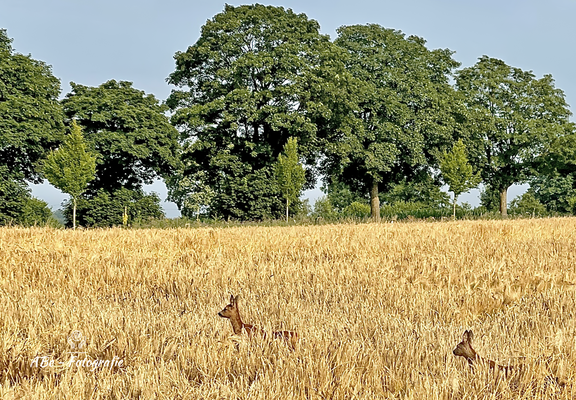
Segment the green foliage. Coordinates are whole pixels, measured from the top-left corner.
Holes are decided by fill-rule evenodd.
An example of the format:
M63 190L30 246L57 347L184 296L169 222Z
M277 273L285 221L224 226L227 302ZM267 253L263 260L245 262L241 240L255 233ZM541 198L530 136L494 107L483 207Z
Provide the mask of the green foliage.
M27 200L30 196L30 195L22 176L14 176L8 172L8 168L4 166L0 166L0 225L5 225L11 223L16 222L20 219Z
M72 90L62 102L66 116L77 121L82 126L85 138L92 150L98 155L96 173L96 177L89 185L89 191L94 195L100 188L112 193L120 188L140 190L144 184L151 184L155 178L168 176L178 165L178 133L166 116L167 107L163 105L153 96L133 88L131 82L111 80L97 87L90 87L72 83Z
M341 52L330 42L329 37L320 34L318 22L283 8L256 4L237 7L226 5L224 10L206 23L197 42L185 51L175 54L176 68L167 81L177 87L166 101L174 113L171 121L182 132L183 148L184 176L193 176L199 171L207 171L206 181L216 194L211 205L211 214L226 218L246 219L278 216L281 209L280 192L273 177L273 166L289 137L298 138L299 150L309 165L313 164L319 150L317 138L339 129L338 111L346 106L347 75L339 56ZM313 173L307 175L308 187L315 182Z
M531 180L531 192L536 199L542 204L544 204L549 212L568 213L574 213L573 201L576 197L576 181L573 174L562 176L558 174L552 174L548 175L540 175Z
M140 190L130 190L123 188L111 193L101 189L95 196L80 198L77 203L79 216L78 221L79 225L90 227L99 227L122 226L125 207L127 208L128 216L128 224L135 222L141 223L153 219L160 219L164 218L164 214L160 205L160 198L156 193L146 194ZM72 219L73 209L73 204L69 202L65 205L64 214L69 226Z
M86 147L80 126L74 121L72 121L71 134L66 137L62 145L56 150L51 152L42 163L42 171L44 175L52 185L71 196L75 205L80 195L86 191L88 182L94 179L96 168L96 157L86 151ZM75 229L76 224L74 211L73 216L73 226Z
M480 198L481 206L488 212L498 212L500 205L500 199L498 190L494 189L489 185L484 185L480 192Z
M314 205L314 210L312 214L313 218L319 218L330 221L338 218L338 214L331 203L329 197L325 196L317 199Z
M80 126L74 121L72 121L71 133L64 140L63 144L56 150L51 152L44 161L42 165L42 171L44 175L52 185L64 192L76 198L85 192L88 182L94 179L96 167L96 157L87 151L86 147Z
M205 171L199 171L190 176L184 176L183 171L178 171L177 173L167 178L168 196L167 200L175 202L184 217L191 218L195 215L198 220L203 208L209 214L209 208L215 194L212 188L206 183L207 177Z
M49 149L57 145L61 139L64 130L62 109L58 101L58 97L60 93L60 81L52 75L51 68L44 63L14 52L5 30L0 29L0 165L6 166L10 171L20 171L23 175L23 179L40 183L40 177L35 168L36 162L44 157Z
M216 193L211 204L211 216L228 220L233 219L244 221L249 220L262 220L275 219L282 216L283 206L278 188L275 181L271 167L252 171L249 165L238 163L231 163L228 167L222 165L222 177L219 181L217 176L210 180L211 187L215 188Z
M427 208L435 208L442 209L446 207L450 202L448 195L442 191L438 184L436 184L428 174L422 177L411 181L405 179L396 184L392 184L389 189L380 196L383 202L388 204L403 203L411 203L423 204Z
M411 217L419 219L433 218L438 219L450 215L450 210L447 208L434 207L423 202L415 201L399 201L392 204L384 204L381 208L381 217L388 220L405 219Z
M343 217L348 218L365 219L369 218L371 214L371 210L370 205L356 201L345 207L341 214Z
M365 201L366 197L352 191L349 185L339 181L337 177L335 176L329 178L329 182L321 189L326 193L328 198L336 211L340 212L346 208L346 207L354 202L360 202Z
M306 180L305 175L305 170L299 162L297 142L297 138L289 138L284 147L284 154L279 154L277 163L274 166L274 173L278 187L283 197L286 201L286 219L288 222L289 209L289 205L298 201Z
M449 186L449 190L454 193L454 201L456 202L457 197L461 194L477 186L480 182L481 178L479 173L475 174L473 172L472 167L468 162L466 151L466 148L462 140L458 140L454 145L451 151L447 153L445 152L443 157L440 161L440 168L444 182Z
M45 225L51 221L51 212L47 205L44 201L31 197L31 191L27 186L22 174L10 173L7 167L0 165L0 225L5 225L12 224L28 226L37 225Z
M296 204L297 208L295 214L295 219L298 221L303 222L308 221L313 211L312 207L310 203L309 199L303 199Z
M329 142L323 167L326 173L349 185L353 192L377 194L380 184L388 185L407 176L413 177L430 164L434 164L434 149L440 144L450 142L453 130L452 103L453 94L449 81L450 74L459 64L451 58L452 52L448 50L428 50L423 39L413 36L406 37L402 32L373 25L340 27L335 43L346 51L347 55L344 59L347 68L356 80L352 98L356 101L355 122L345 134L337 133Z
M474 174L471 166L468 162L465 145L462 140L458 140L453 146L452 150L444 153L439 165L443 180L449 186L449 190L454 193L453 204L453 217L456 218L456 205L459 195L477 186L481 180L480 173Z
M553 144L557 142L570 131L568 118L571 114L565 101L564 93L555 87L553 79L549 74L537 80L532 72L510 67L500 60L483 56L473 67L465 68L457 73L456 86L467 107L467 120L464 126L471 144L469 154L472 164L480 168L483 181L492 188L502 193L513 184L524 182L536 173L534 168L544 155L551 151ZM506 216L506 202L502 201L500 212Z
M514 215L523 216L544 216L548 215L548 213L545 205L541 204L531 191L527 191L522 195L514 199L510 204L510 214Z
M46 202L37 198L31 197L26 202L19 222L21 225L28 226L36 226L34 225L44 226L49 225L55 227L59 226L59 223L53 218L52 213Z

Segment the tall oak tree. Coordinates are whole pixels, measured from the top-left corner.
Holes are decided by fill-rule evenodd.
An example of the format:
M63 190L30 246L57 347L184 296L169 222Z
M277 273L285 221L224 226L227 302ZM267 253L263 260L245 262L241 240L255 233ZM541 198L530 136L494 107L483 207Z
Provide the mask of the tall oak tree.
M341 109L347 107L349 76L340 60L342 52L332 44L328 36L319 34L319 23L285 8L255 4L236 7L229 5L202 27L200 38L184 52L175 54L176 68L167 81L176 86L166 103L174 112L172 121L182 133L184 170L182 176L196 176L199 171L206 171L205 181L215 193L210 206L212 215L242 219L256 219L281 216L282 202L273 178L273 165L289 137L297 137L301 154L308 164L307 177L309 187L315 183L312 166L319 152L318 139L331 131L340 129Z
M501 60L484 56L474 66L460 70L456 77L456 86L466 104L468 115L466 129L471 145L468 146L470 159L480 170L484 183L500 193L500 212L502 216L507 216L507 190L511 185L525 182L536 173L536 168L544 155L551 152L551 146L572 130L568 119L571 114L562 91L556 87L551 75L545 75L538 80L532 72L509 66Z
M327 175L347 184L356 191L370 194L372 219L379 220L379 191L396 181L401 181L407 177L414 179L420 174L428 174L431 165L437 165L439 152L434 150L451 142L453 133L453 91L449 83L451 72L460 64L452 59L452 50L428 50L423 39L415 36L406 36L401 32L372 24L340 27L335 43L346 51L345 65L356 80L354 99L357 103L355 115L357 123L348 125L352 129L340 132L327 142L327 157L323 160Z

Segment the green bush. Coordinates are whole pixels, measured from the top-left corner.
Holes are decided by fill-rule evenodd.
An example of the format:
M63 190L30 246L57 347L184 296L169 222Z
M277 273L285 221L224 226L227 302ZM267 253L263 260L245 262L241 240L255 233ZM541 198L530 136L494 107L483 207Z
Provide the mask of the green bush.
M381 202L387 204L408 203L417 204L419 207L424 205L428 208L443 208L451 205L450 196L441 190L429 176L420 181L412 182L406 180L392 185L388 190L380 195Z
M317 199L314 205L314 210L312 214L313 218L320 218L326 220L334 220L338 218L338 214L335 210L328 196L324 196L318 199Z
M164 218L164 214L160 205L160 198L156 193L146 194L140 190L129 190L124 188L111 193L101 190L93 197L79 199L77 206L77 223L82 226L91 227L106 227L123 225L123 217L126 208L128 215L128 224L136 223L142 223L154 219L160 219ZM67 227L71 226L72 214L72 205L70 200L65 206L64 213L67 223Z
M365 219L371 217L371 209L370 205L356 201L355 201L348 205L342 212L342 216L345 218L350 218Z
M48 207L47 203L31 196L31 192L21 176L9 173L6 167L0 167L0 225L12 224L25 226L44 225L54 222L51 216L52 212Z
M20 224L27 226L42 225L40 226L48 225L56 227L60 225L56 219L52 217L52 212L45 201L32 197L26 201L20 220Z
M548 214L546 206L541 203L529 190L522 195L514 199L510 204L508 212L509 214L519 216L547 216Z
M452 215L451 209L448 207L434 207L421 202L403 201L399 201L392 204L385 204L381 206L380 214L382 219L404 219L410 217L421 219L433 218L438 219Z

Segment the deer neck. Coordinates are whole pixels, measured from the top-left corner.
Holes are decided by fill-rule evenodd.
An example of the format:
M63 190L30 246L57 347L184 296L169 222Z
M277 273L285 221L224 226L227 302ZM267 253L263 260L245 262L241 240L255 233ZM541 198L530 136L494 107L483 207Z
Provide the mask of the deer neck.
M473 367L475 363L480 363L484 361L484 359L476 353L476 351L470 347L470 348L472 352L470 356L466 356L468 363L471 367Z
M244 324L241 319L239 313L236 313L236 314L230 317L230 319L233 329L235 335L239 335L242 333L242 329L244 325Z

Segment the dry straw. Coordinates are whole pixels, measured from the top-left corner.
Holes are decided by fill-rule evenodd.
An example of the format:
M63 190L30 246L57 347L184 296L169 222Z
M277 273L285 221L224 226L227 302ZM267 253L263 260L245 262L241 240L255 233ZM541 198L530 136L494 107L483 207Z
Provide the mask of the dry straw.
M575 307L576 259L576 218L535 220L233 228L226 229L106 230L0 229L0 398L134 398L271 399L478 398L517 399L576 397ZM501 364L535 365L534 372L512 382L479 369L472 371L464 360L451 354L466 328L475 332L475 349L482 355ZM284 341L233 336L229 322L217 316L232 294L241 294L243 319L268 331L298 331L299 345L293 351ZM70 359L70 334L79 330L85 339L84 356L92 360L123 359L121 367L89 369L85 366L61 364ZM543 364L569 382L563 388L546 379ZM44 368L32 362L37 356L56 362L57 366Z

